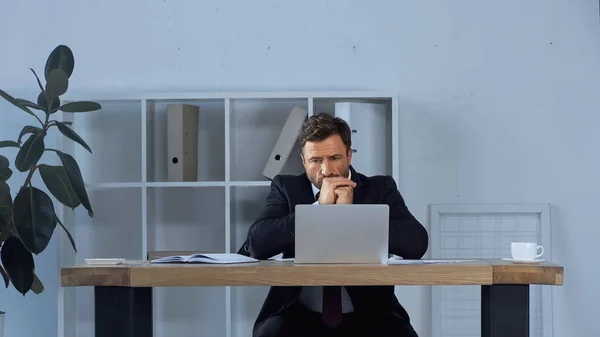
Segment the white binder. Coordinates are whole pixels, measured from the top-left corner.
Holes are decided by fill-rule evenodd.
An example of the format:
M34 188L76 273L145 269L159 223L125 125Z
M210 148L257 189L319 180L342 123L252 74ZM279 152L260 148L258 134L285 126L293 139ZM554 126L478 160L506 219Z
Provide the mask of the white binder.
M387 174L387 158L386 129L387 113L385 104L350 102L335 102L335 116L344 119L349 125L351 130L353 155L352 156L352 166L358 171L368 176L373 175L383 175Z
M282 129L278 139L264 168L262 175L272 180L281 170L288 159L293 147L296 143L298 133L303 123L308 118L308 111L297 106L294 106L289 115Z
M169 104L167 107L167 131L168 181L180 182L185 181L196 181L198 176L198 138L199 116L199 107L197 106L182 104Z

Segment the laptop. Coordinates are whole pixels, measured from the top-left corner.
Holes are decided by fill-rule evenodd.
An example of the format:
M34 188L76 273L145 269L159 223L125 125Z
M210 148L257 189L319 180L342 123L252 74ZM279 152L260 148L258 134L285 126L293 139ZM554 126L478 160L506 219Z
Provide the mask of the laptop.
M385 264L389 257L389 206L384 204L302 205L295 206L295 263L300 264L309 264L330 263L341 264L345 263L368 264Z

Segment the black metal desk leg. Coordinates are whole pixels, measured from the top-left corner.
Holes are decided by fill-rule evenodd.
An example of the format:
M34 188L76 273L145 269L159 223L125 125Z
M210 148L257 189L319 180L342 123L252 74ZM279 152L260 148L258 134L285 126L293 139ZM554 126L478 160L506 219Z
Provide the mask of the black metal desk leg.
M486 285L482 286L481 299L481 337L529 337L530 321L529 285L498 284L499 285Z
M105 286L107 287L96 286L94 290L95 304L95 337L149 337L153 336L152 311L152 288L120 287Z

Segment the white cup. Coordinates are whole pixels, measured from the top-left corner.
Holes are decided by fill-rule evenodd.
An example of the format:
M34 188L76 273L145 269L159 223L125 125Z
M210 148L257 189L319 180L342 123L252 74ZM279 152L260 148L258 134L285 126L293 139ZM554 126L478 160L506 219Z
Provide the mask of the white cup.
M537 245L537 243L529 242L513 242L511 245L511 250L512 258L516 260L534 260L542 256L544 252L544 250L542 246ZM541 248L541 251L538 255L537 253Z

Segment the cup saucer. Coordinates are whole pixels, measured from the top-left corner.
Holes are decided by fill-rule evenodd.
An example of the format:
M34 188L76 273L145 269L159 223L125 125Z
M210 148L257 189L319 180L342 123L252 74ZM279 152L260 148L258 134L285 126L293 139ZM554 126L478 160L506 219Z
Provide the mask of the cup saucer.
M543 259L527 260L521 260L510 258L503 258L503 260L508 261L515 263L528 264L534 264L544 262L544 260Z

